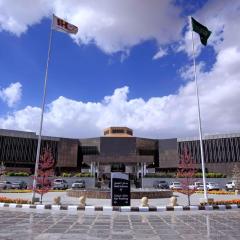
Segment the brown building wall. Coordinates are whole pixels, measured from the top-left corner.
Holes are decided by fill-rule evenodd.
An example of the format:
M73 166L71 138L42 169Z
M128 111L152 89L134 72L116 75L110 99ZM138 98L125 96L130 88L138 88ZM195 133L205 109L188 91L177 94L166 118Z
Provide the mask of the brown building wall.
M96 146L99 152L100 152L100 138L89 138L87 139L79 139L79 144L80 148L82 146Z
M78 140L61 138L58 144L58 156L57 167L77 167L78 153Z
M240 169L240 162L236 163L232 163L234 162L230 163L205 163L205 169L209 172L213 172L222 173L227 175L230 176L232 175L232 171L235 164L239 164L238 165ZM201 169L201 164L196 164L196 168Z
M156 146L157 140L148 139L142 138L136 138L136 147L137 149L148 150L155 150L156 148Z
M139 156L135 155L117 156L93 156L89 155L87 156L83 156L83 162L89 164L92 162L97 162L106 164L107 163L141 163L139 162L152 163L154 159L154 157L152 156Z
M173 139L165 139L159 140L159 167L160 169L173 168L177 168L178 166L179 158L177 150L177 139L175 138Z

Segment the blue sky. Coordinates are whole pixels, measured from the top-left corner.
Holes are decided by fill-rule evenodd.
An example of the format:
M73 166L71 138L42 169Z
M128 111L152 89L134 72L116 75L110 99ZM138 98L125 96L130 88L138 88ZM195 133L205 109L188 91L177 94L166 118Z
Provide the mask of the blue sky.
M191 14L198 20L209 27L213 32L207 47L201 47L198 35L194 34L196 46L198 76L200 85L204 132L208 134L239 131L239 106L236 102L239 91L238 69L233 67L239 63L239 53L238 38L234 41L230 39L229 33L236 25L231 17L239 15L239 4L228 0L219 5L217 0L203 1L172 1L153 1L152 6L147 2L139 6L136 0L122 2L103 0L100 5L95 1L84 1L80 2L72 0L67 3L60 0L53 0L51 6L45 1L36 1L36 6L29 0L18 1L29 7L25 10L11 0L0 3L0 73L0 128L14 129L30 131L38 131L40 108L45 70L52 12L78 26L80 32L74 36L54 31L48 81L47 105L44 123L44 133L48 135L74 137L89 137L101 135L102 129L111 125L127 126L133 128L137 136L160 137L176 137L197 135L197 120L192 68L190 33L187 16ZM232 77L227 84L225 74ZM232 16L228 16L229 8L232 12ZM226 111L230 113L225 116L221 114ZM158 51L162 56L157 58Z
M160 61L157 60L153 61L152 58L158 50L157 44L155 40L148 40L131 48L129 56L125 60L121 61L122 52L110 55L105 53L93 44L79 46L73 42L71 38L66 34L54 31L53 30L52 51L49 69L48 94L47 101L50 102L62 95L76 100L85 101L100 101L105 95L111 95L114 89L127 85L133 90L129 93L129 98L137 98L141 97L145 99L155 96L164 96L175 92L178 88L182 81L178 73L179 69L188 63L188 58L183 52L177 53L167 56ZM45 19L39 24L35 25L20 37L14 36L6 32L1 33L2 37L0 41L2 47L1 70L3 78L8 80L3 83L7 86L17 79L24 86L24 94L21 103L18 107L23 107L26 105L39 105L41 100L47 53L49 33L51 23L51 19ZM0 112L4 114L7 108L2 102Z

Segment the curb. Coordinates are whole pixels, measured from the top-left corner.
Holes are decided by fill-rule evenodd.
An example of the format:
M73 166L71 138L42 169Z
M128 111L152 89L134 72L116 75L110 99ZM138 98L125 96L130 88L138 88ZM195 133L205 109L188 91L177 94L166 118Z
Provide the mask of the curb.
M87 212L100 212L98 211L107 212L115 212L113 211L120 212L151 212L180 211L197 211L208 210L206 211L213 210L219 210L240 209L240 204L220 205L211 205L201 206L197 205L195 206L177 206L173 207L169 206L159 206L141 207L119 206L90 206L68 205L50 205L52 204L44 205L35 205L27 204L5 203L0 203L0 207L7 208L20 208L24 209L49 210L59 211L62 210L66 210L70 212L84 211Z

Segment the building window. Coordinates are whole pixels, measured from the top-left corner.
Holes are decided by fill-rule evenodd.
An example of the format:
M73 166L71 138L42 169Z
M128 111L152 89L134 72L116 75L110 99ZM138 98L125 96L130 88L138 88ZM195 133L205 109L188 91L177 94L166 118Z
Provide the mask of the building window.
M109 130L105 130L104 133L104 135L109 135Z
M97 146L82 146L81 148L83 156L84 155L97 155L98 154L98 150Z
M124 130L122 129L112 129L112 133L114 134L115 133L124 133Z
M125 164L121 163L115 163L111 165L111 172L125 172Z
M127 130L127 134L129 135L133 135L133 134L132 130Z

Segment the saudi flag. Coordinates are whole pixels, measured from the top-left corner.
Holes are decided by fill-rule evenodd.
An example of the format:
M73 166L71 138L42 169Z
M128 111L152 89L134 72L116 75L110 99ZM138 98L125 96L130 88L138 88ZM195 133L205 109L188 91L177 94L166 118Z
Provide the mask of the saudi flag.
M211 35L211 31L208 30L208 28L201 24L192 17L191 16L192 27L193 31L194 31L199 34L200 38L202 44L206 46L207 45L207 41L210 35Z

